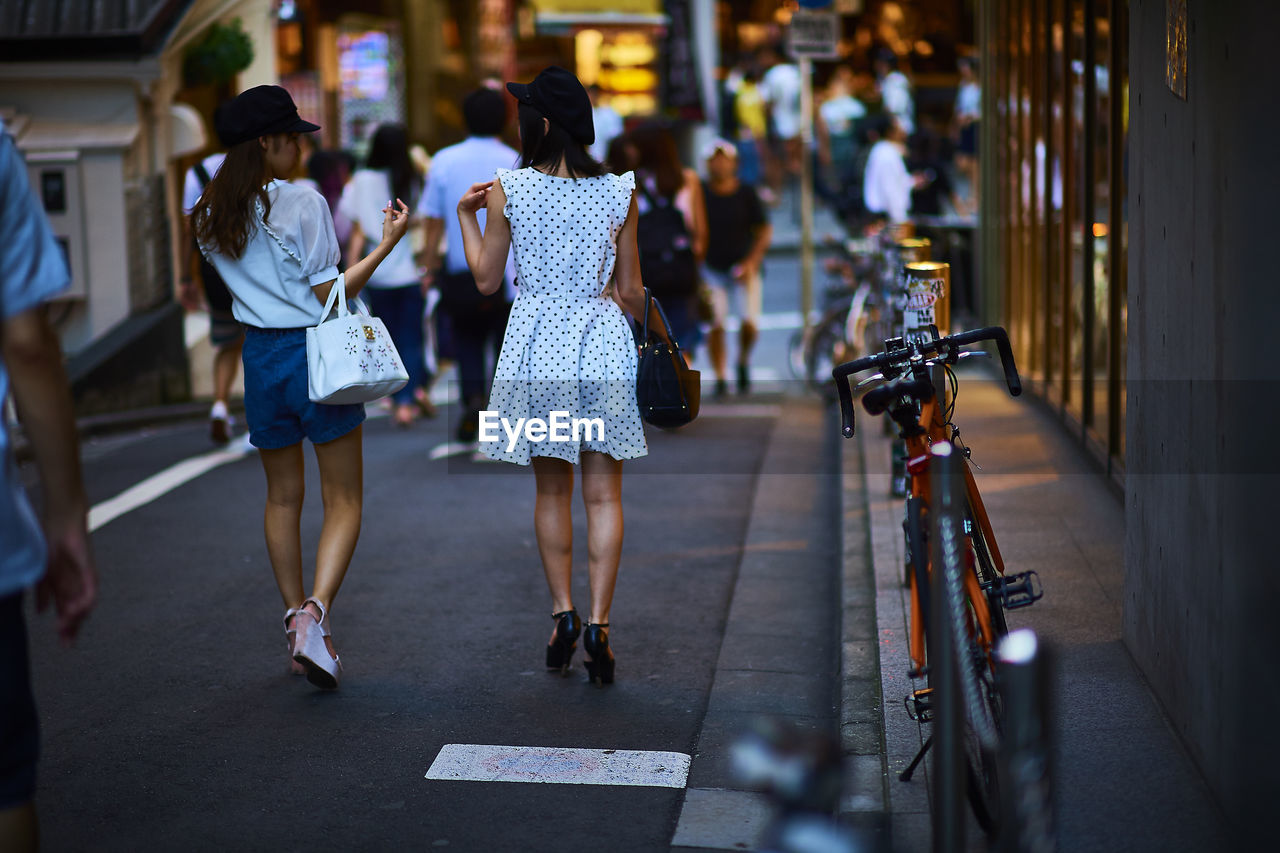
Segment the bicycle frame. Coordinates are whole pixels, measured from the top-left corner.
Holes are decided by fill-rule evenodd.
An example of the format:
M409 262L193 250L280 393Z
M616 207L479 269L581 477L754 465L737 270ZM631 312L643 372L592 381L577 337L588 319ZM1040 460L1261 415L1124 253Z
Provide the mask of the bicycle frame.
M950 440L946 433L946 425L941 418L939 401L935 397L922 404L919 420L920 432L904 436L908 453L907 467L909 496L923 500L925 507L934 505L929 471L930 449L933 444ZM997 640L986 597L976 573L973 537L971 533L965 537L969 563L964 575L967 594L970 600L982 650L990 664L992 648ZM927 663L924 612L915 572L909 575L910 610L909 650L913 666L917 672L923 672ZM989 519L970 466L965 464L963 468L966 492L973 517L972 521L981 533L991 554L994 567L999 575L1004 575L1004 566ZM926 560L925 577L932 577L932 561L927 553L912 558Z

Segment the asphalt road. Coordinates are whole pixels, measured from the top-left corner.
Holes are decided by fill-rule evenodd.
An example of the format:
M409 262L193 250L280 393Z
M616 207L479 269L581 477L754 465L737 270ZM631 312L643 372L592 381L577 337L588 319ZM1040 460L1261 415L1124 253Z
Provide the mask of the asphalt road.
M346 674L340 690L325 694L289 674L279 604L262 541L263 474L253 453L213 469L100 527L92 538L103 581L100 604L73 651L56 647L49 619L32 619L33 663L45 738L38 800L47 850L292 849L391 849L655 851L668 849L684 802L681 788L436 781L423 778L443 744L456 743L695 752L708 704L767 440L790 406L785 366L786 312L796 310L794 258L772 259L765 314L778 320L761 335L757 395L704 405L704 417L678 433L649 430L650 457L627 464L624 485L626 533L610 637L618 659L617 683L604 691L588 685L578 658L568 679L547 674L541 664L551 611L532 531L533 483L530 471L462 458L431 458L446 437L449 412L406 431L374 418L365 427L365 513L360 543L331 620ZM91 502L100 503L174 464L209 452L204 425L187 423L91 440L83 448ZM321 517L317 470L308 453L309 492L303 522L304 553L315 545ZM835 470L829 442L817 442L824 451L796 464L798 474ZM837 632L835 605L803 626L804 632ZM585 533L578 505L576 566L585 567ZM574 579L577 602L587 604L585 570Z

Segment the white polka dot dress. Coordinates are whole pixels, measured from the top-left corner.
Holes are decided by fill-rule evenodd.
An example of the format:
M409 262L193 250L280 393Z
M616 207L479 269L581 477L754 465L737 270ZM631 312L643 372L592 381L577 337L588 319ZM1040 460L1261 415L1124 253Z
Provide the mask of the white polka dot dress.
M572 179L548 175L531 168L496 172L507 199L504 212L510 224L519 292L511 310L487 408L513 429L521 418L552 422L553 412L564 426L540 441L521 429L513 441L501 425L496 440L481 433L480 450L493 459L527 466L533 456L555 457L577 464L581 450L598 451L621 461L648 454L635 394L637 353L631 328L621 308L605 292L614 272L617 236L627 216L635 184L634 173ZM576 418L587 422L574 434L571 425Z

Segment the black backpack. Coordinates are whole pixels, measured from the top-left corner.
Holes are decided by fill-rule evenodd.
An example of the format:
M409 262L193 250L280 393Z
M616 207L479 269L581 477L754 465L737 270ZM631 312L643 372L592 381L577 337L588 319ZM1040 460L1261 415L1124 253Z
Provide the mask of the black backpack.
M696 292L698 283L698 271L683 213L676 206L672 200L650 192L643 179L637 182L638 190L647 202L648 210L639 216L637 227L637 240L642 278L645 284L658 299L687 298Z

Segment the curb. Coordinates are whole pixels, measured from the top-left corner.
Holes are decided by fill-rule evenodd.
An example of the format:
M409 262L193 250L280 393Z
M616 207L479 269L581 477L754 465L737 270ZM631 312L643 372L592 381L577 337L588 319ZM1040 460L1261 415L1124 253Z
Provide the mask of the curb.
M846 795L840 807L840 820L854 824L887 822L889 798L877 621L876 594L869 513L861 440L847 441L840 437L841 561L841 650L840 735L846 759Z
M208 417L210 402L188 402L142 408L82 417L76 420L76 431L78 440L151 426L204 420ZM30 461L32 454L30 444L19 424L12 424L10 434L14 456L18 462ZM243 414L243 402L234 401L229 408L233 414Z

